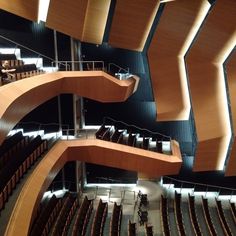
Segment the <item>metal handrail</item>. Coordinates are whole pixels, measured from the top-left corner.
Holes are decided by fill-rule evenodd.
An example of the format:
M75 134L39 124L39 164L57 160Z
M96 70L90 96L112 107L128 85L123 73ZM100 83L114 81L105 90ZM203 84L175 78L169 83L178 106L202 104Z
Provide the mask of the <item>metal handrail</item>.
M103 118L103 122L105 125L105 121L106 119L111 121L114 122L120 123L126 126L127 127L131 127L131 128L133 127L138 130L142 131L147 132L153 135L157 135L161 136L170 140L172 139L171 136L165 135L158 132L154 132L149 130L145 128L141 128L135 125L131 125L126 123L125 122L116 120L110 117L105 117Z
M173 181L178 182L184 184L184 183L193 185L193 189L196 186L202 186L206 187L207 190L210 186L210 188L222 189L226 190L235 191L236 193L236 189L224 187L215 185L205 184L196 182L192 182L188 181L180 180L167 176L163 176L163 180L165 178L170 180Z
M119 69L118 73L120 73L122 71L126 72L124 73L129 73L129 67L125 68L127 69L121 67L118 65L114 63L109 63L108 66L108 71L111 71L111 66L115 67Z
M0 34L0 38L1 38L10 42L14 44L18 47L19 46L28 50L32 52L33 52L38 55L46 58L52 61L56 60L52 58L45 55L34 50L29 48L29 47L23 45L16 42L1 35Z
M52 67L53 67L59 64L60 65L64 65L66 69L66 72L68 67L70 71L70 69L72 64L78 64L78 65L91 63L92 65L92 69L90 70L95 70L96 67L95 66L96 63L100 63L102 66L102 70L105 71L104 61L79 61L81 60L77 61L54 61L56 60L52 61Z

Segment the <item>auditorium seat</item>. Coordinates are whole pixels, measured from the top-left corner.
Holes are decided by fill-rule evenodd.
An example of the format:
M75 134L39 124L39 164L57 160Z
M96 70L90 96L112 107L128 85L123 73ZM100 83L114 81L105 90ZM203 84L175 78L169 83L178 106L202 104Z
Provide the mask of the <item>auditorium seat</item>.
M91 213L93 209L93 200L88 200L87 196L86 195L77 213L73 227L73 230L72 235L75 236L80 235L82 236L86 234L87 226Z
M129 219L128 224L128 236L136 236L137 235L136 230L136 223L134 222L133 224Z
M228 223L225 217L222 205L220 200L216 199L214 200L216 200L216 204L217 210L220 220L221 225L225 234L229 236L232 236L233 235L231 231Z
M113 236L120 236L121 223L122 217L122 205L117 205L117 204L115 201L112 214L110 224L110 234L108 235Z
M189 210L189 212L191 220L194 230L194 231L197 236L201 236L202 234L200 229L198 220L195 209L195 197L190 195L191 194L188 194Z
M92 225L91 232L91 236L102 236L103 234L104 227L107 215L108 209L108 203L106 202L102 202L101 198L99 201L99 202L94 219Z
M175 190L175 192L174 207L176 220L179 233L179 234L183 236L187 234L186 233L183 220L181 205L181 193L177 193Z
M16 185L27 171L35 162L47 149L47 140L42 140L40 136L37 136L37 137L31 140L26 147L22 149L15 153L14 158L10 158L10 160L6 162L7 163L3 166L5 167L0 170L0 180L1 178L0 187L0 211L3 209L5 204L12 193L13 190L15 189Z

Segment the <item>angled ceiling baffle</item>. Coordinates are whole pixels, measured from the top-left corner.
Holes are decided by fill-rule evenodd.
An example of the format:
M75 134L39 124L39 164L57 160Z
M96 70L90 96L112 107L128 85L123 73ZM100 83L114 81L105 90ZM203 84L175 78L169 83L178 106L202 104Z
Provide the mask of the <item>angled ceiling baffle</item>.
M232 133L231 128L228 105L228 101L223 64L235 46L236 42L236 1L232 0L221 0L216 1L204 23L199 34L193 44L187 57L187 64L192 101L194 115L198 140L193 168L194 171L206 171L223 170L227 154L230 147L230 141Z
M187 120L189 119L190 109L190 102L184 57L195 37L210 7L209 1L205 0L194 1L184 0L179 1L174 1L166 3L162 14L148 50L148 56L153 92L157 108L157 121L164 121Z

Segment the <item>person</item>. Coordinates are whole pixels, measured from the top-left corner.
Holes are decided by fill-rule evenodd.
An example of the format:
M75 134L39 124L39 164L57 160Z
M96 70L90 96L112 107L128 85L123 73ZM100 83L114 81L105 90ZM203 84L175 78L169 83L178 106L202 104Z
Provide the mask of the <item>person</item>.
M2 83L6 83L11 82L11 79L15 76L10 72L13 72L17 69L12 68L11 70L10 67L9 63L6 59L4 62L3 60L0 70L1 81Z

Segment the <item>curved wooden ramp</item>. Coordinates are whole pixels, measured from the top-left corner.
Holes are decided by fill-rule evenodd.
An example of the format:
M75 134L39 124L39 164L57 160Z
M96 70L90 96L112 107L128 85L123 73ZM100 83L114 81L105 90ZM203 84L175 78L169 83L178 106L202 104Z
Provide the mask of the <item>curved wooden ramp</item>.
M198 139L198 142L193 169L195 171L204 171L223 170L226 156L228 151L231 135L231 131L225 82L223 64L226 59L235 46L236 40L236 1L232 0L220 0L215 3L200 32L196 40L190 50L187 60L190 87L192 99L192 103Z
M185 64L184 57L192 42L210 7L208 0L193 0L195 1L184 0L180 1L175 1L166 3L158 25L148 50L148 55L153 92L157 108L157 121L189 120L190 108L190 103Z
M58 72L40 75L22 80L0 87L0 144L1 144L9 132L23 117L45 101L62 93L72 93L95 100L102 102L121 102L125 100L136 91L139 79L136 75L126 80L119 80L102 71L78 71L76 72Z
M227 77L229 92L231 107L232 118L233 124L234 133L232 149L230 154L228 162L226 167L225 174L227 176L235 176L236 174L236 52L234 48L234 51L227 62L226 66L227 72Z
M27 235L39 204L44 193L50 185L54 178L67 161L71 161L78 160L103 165L125 169L134 171L143 172L152 177L171 174L177 174L180 169L182 161L178 143L173 140L171 144L172 150L172 155L167 155L149 151L120 144L94 139L83 140L60 141L54 145L52 149L48 153L40 162L26 182L18 198L7 227L5 235Z

